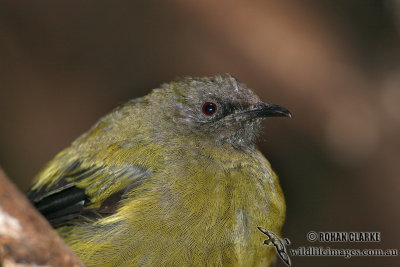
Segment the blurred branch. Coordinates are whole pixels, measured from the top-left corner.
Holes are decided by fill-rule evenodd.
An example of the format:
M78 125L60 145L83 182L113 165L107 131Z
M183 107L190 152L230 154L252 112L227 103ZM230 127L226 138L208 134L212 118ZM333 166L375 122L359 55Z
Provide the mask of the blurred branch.
M23 194L18 191L14 185L10 183L4 172L0 168L0 265L5 267L16 266L36 266L40 265L51 266L84 266L76 255L68 248L49 224L30 204Z

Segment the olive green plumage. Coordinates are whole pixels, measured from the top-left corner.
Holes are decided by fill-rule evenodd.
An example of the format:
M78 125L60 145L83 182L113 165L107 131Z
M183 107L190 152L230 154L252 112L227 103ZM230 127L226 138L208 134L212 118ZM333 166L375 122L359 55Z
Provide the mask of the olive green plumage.
M268 116L290 116L287 110L276 105L262 103L254 93L231 76L217 76L212 78L189 78L163 85L146 96L130 101L103 118L86 133L57 155L38 175L28 195L32 201L57 229L64 239L88 266L268 266L274 257L274 248L263 245L265 237L256 227L261 226L279 235L285 216L285 204L278 180L267 161L254 145L261 119Z

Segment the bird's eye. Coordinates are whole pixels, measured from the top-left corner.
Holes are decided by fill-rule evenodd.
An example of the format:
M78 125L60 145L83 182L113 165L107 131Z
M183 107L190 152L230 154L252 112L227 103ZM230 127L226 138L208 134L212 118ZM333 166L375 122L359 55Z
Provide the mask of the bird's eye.
M214 115L216 113L217 109L217 108L216 104L215 104L211 102L208 102L204 103L202 110L205 115L210 116Z

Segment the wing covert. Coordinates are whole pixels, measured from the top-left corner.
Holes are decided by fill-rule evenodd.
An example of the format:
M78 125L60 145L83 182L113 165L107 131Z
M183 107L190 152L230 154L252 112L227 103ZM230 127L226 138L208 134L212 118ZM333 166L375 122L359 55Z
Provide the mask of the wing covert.
M111 215L117 210L119 201L123 198L125 193L129 192L133 188L143 183L146 178L152 173L150 170L138 165L109 166L105 165L88 165L79 160L75 160L54 171L52 163L38 176L53 176L50 183L32 187L28 193L28 197L36 208L46 217L53 226L59 226L63 225L74 224L85 219L90 219L103 217ZM47 169L53 170L53 174L46 173Z

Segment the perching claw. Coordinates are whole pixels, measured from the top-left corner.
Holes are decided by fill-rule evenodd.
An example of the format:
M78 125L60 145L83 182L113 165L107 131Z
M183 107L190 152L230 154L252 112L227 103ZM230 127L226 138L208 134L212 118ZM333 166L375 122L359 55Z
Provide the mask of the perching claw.
M290 245L290 240L287 238L281 239L276 235L272 232L262 227L257 227L262 233L268 236L268 239L263 242L264 244L269 245L274 245L279 256L288 266L291 266L291 261L286 249L285 244Z

